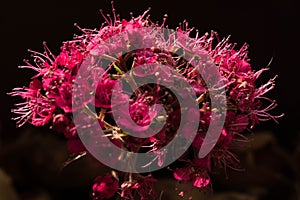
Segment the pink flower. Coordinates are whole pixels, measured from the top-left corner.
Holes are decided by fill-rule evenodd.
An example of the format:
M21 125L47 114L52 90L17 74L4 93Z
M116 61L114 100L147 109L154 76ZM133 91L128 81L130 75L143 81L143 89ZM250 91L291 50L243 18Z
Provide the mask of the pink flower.
M74 124L67 116L62 114L58 114L53 117L52 126L53 130L59 133L63 133L65 136L65 137L70 139L73 138L77 138L77 134L76 129Z
M55 115L53 118L52 126L53 130L59 133L64 133L66 129L69 125L70 121L66 116L62 114L57 114L59 115Z
M121 193L121 197L125 199L133 200L137 199L144 200L157 200L158 198L158 196L154 188L154 184L158 181L150 176L147 177L142 177L138 179L140 180L133 180L132 182L128 181L123 182L121 186L122 191Z
M197 174L193 179L193 186L194 186L200 189L204 188L208 186L210 182L210 178L207 176L199 174Z
M83 56L79 49L78 48L74 43L65 43L63 48L62 48L63 50L57 57L55 61L55 62L57 65L68 69L71 70L77 65L81 64L82 60L83 60Z
M119 184L117 180L111 175L107 175L105 176L100 176L95 179L92 187L92 191L91 195L93 199L94 200L103 200L112 198L117 192L119 188Z
M134 67L136 68L133 73L135 76L142 77L147 76L150 74L154 74L156 71L158 67L158 65L151 65L154 64L156 62L159 56L160 55L155 54L152 50L148 49L143 50L142 48L142 50L138 50L136 53L137 57L135 60L135 65ZM147 65L144 65L145 64Z
M103 78L103 80L99 81L98 84L96 91L95 98L95 105L96 107L105 108L111 108L111 99L112 91L114 88L117 82L117 81L109 79L110 78Z
M34 79L30 84L30 88L15 88L13 92L9 93L10 95L15 96L19 96L26 100L25 102L16 104L17 108L12 110L14 111L13 112L21 116L14 118L17 122L18 126L21 126L27 122L31 123L35 126L43 126L48 123L51 119L52 118L52 114L56 108L53 102L41 94L42 85L40 81L36 79Z
M59 90L59 97L58 95L55 99L56 105L63 109L66 113L69 113L73 111L72 108L72 85L69 83L65 83L60 85L58 92Z
M60 96L60 92L59 89L62 83L68 82L70 79L70 75L66 73L62 70L61 69L57 69L54 71L50 70L44 75L42 80L43 84L43 88L46 93L46 96L49 98L56 98Z
M144 102L147 97L142 96L136 99L129 104L129 109L129 113L132 120L130 120L127 118L123 117L118 121L120 125L122 125L128 129L139 132L143 131L148 129L151 122L157 115L158 114L157 110L153 109L155 110L150 109L150 105ZM127 116L128 114L124 113L128 111L123 109L119 112L123 112L123 116Z
M175 172L173 174L175 179L181 181L189 181L191 178L191 171L189 167L184 167L186 168L182 168L175 170Z

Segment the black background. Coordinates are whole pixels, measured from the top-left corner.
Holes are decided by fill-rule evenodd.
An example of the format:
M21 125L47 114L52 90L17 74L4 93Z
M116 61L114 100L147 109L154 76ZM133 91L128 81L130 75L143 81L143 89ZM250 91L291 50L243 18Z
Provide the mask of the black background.
M148 7L152 8L150 12L152 21L162 20L164 14L168 14L167 24L173 29L186 18L191 26L195 26L203 34L212 30L217 31L222 38L231 35L231 42L237 42L239 47L245 42L250 45L249 51L252 67L257 70L267 65L272 58L271 70L265 74L265 78L260 79L261 83L278 73L276 88L268 96L276 99L279 105L274 114L285 113L285 117L279 120L280 124L269 122L259 126L255 129L270 130L275 134L281 144L288 150L292 149L294 140L299 135L299 90L300 61L299 30L299 8L295 0L275 1L199 1L185 0L181 1L151 0L125 0L123 1L115 1L116 10L123 18L130 19L129 11L137 15L142 14ZM92 28L99 28L103 20L99 13L100 7L106 12L111 12L110 1L91 1L87 0L77 1L35 1L30 0L26 1L6 1L2 3L0 15L1 25L1 64L0 79L1 83L0 110L1 116L0 121L1 137L4 146L6 140L13 140L23 129L16 129L14 122L10 120L11 116L10 110L16 100L6 95L13 88L29 84L29 78L34 74L29 70L16 67L23 64L22 60L30 57L27 48L42 52L42 42L46 41L51 50L57 54L63 41L72 39L73 33L80 33L73 25L76 21L81 27Z

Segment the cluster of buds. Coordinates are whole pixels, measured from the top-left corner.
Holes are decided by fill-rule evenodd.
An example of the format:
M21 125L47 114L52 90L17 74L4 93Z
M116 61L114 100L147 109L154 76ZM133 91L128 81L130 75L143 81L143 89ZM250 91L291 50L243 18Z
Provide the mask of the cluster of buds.
M20 67L34 69L38 73L33 77L28 87L16 88L9 95L22 97L25 102L17 104L13 112L20 116L16 117L18 127L28 122L35 126L49 126L55 131L67 137L69 151L73 154L89 154L77 133L77 126L74 122L73 117L82 115L83 121L86 116L82 112L96 119L106 137L117 146L131 152L155 152L168 144L175 136L182 117L195 121L193 112L198 112L199 118L196 136L187 150L177 161L181 167L172 169L174 177L177 181L191 182L191 186L200 189L210 187L211 183L209 175L212 167L234 167L239 160L230 150L248 139L242 134L252 128L261 121L272 119L276 121L279 116L273 116L269 113L277 104L264 95L274 87L274 79L259 87L254 84L257 79L265 69L255 72L251 68L247 54L247 45L243 45L240 49L236 49L236 45L229 43L229 37L220 40L216 32L207 33L202 36L196 30L196 35L189 43L185 42L184 37L189 37L194 28L188 28L188 23L184 22L173 31L177 34L176 44L168 39L141 35L143 42L152 43L165 49L147 48L139 49L114 57L106 56L110 63L104 68L97 69L101 76L93 76L89 73L83 74L81 85L74 90L74 83L83 62L95 49L99 50L100 45L115 35L125 32L132 32L140 28L151 28L155 30L165 28L165 17L161 24L153 23L147 14L149 10L137 17L133 17L129 20L122 19L117 15L113 6L113 16L105 15L101 12L105 21L99 29L85 29L75 25L82 31L82 35L76 35L73 40L64 42L58 55L53 55L45 43L43 53L32 51L33 62L25 60L26 66ZM212 120L212 113L222 112L211 108L210 92L203 78L192 62L189 62L180 55L189 53L205 52L213 62L222 78L226 95L226 114L221 133L212 150L203 158L198 157L198 153L202 145L209 126ZM98 176L95 180L91 194L92 198L96 200L109 199L115 196L126 199L158 199L158 195L153 187L155 182L159 181L150 174L146 175L113 171L113 175ZM150 84L141 86L131 94L127 94L118 82L130 70L135 69L128 83L130 85L149 76L156 76L161 65L169 67L180 75L179 79L184 79L191 87L196 97L195 101L199 109L189 111L189 115L182 115L179 100L170 89L159 84ZM157 133L149 137L131 137L130 132L142 132L150 128L153 123L161 123L160 118L165 124ZM126 103L128 104L129 118L115 119L111 111ZM168 85L178 87L178 83L170 70L160 70L160 78L168 80ZM152 164L162 166L165 161L167 154L158 154ZM187 125L182 129L183 140L190 137L191 128ZM165 117L161 117L158 109L153 109L158 103L165 111ZM121 91L116 101L112 101L113 90ZM114 44L109 48L124 48L122 43ZM80 98L82 103L74 105L74 98ZM129 38L126 42L127 47L132 44ZM91 124L86 124L83 128L88 129ZM147 68L139 71L146 64ZM182 190L178 195L184 195Z

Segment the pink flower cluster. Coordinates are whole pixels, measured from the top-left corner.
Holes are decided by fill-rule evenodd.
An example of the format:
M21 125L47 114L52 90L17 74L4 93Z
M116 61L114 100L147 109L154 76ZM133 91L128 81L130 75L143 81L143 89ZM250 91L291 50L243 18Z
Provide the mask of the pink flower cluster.
M180 119L180 107L174 95L166 88L153 85L140 87L138 92L131 95L129 106L130 116L136 124L147 127L158 114L148 109L155 104L162 104L167 112L166 126L157 134L149 138L138 138L130 136L118 128L111 113L111 108L116 105L111 104L112 91L119 77L132 68L145 64L161 64L169 66L177 70L191 85L197 96L200 115L198 133L189 150L178 161L182 167L173 169L174 178L179 181L190 182L195 188L202 189L211 185L209 174L213 166L223 168L230 167L234 168L239 159L231 152L231 148L238 147L241 140L248 141L243 132L261 121L279 118L268 113L276 106L275 102L266 98L265 94L274 87L274 79L257 88L255 82L260 75L265 69L255 72L251 68L247 54L247 44L236 50L235 44L228 43L229 38L220 40L216 32L199 37L198 31L193 41L210 56L224 80L227 99L227 114L221 136L213 149L206 157L201 159L197 156L211 120L211 113L215 112L210 107L210 100L206 85L194 67L170 52L154 49L143 49L135 51L114 59L108 69L103 71L95 92L90 92L95 86L89 83L94 82L95 77L85 76L85 81L81 87L83 92L75 92L86 101L84 105L72 105L72 91L74 80L81 64L91 50L108 38L119 33L141 27L165 27L165 21L159 25L152 22L146 15L147 11L142 15L128 21L117 17L113 8L113 17L102 14L106 22L97 30L84 29L77 27L84 33L73 40L63 43L60 54L55 57L44 43L44 53L30 51L34 57L33 62L25 61L27 65L20 67L34 69L38 73L33 77L28 87L16 88L9 94L13 96L19 96L25 101L17 104L13 112L19 115L15 118L19 127L28 122L35 126L42 126L49 125L55 131L64 135L68 140L68 147L71 153L79 154L86 151L77 134L75 125L72 119L72 114L83 108L97 119L108 137L118 146L136 152L154 151L166 145L173 138ZM94 200L109 199L118 194L125 199L158 199L153 186L157 180L150 176L144 176L133 174L124 174L120 172L113 175L100 176L95 179L91 195ZM176 29L178 35L189 35L193 30L185 22ZM141 131L125 119L120 121L122 125L133 131ZM158 165L164 162L164 155L158 155ZM155 74L156 68L147 69L149 74ZM135 77L144 78L136 69ZM263 101L270 102L268 106L263 107ZM90 107L96 107L96 113L92 112ZM92 97L95 97L95 104L91 105ZM189 131L187 126L185 134L188 138ZM124 98L120 95L120 104Z

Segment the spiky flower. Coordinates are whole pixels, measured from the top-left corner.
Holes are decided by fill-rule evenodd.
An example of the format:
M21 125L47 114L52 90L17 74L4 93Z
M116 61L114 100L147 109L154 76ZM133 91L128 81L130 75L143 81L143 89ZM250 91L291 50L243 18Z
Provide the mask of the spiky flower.
M72 40L63 43L60 54L56 56L51 53L46 44L44 44L45 53L30 51L34 56L33 65L28 61L24 62L28 65L20 67L34 69L38 73L33 77L29 87L16 88L9 95L22 97L25 102L17 104L13 112L19 115L16 119L18 127L28 122L35 126L49 125L56 131L64 135L68 140L68 147L71 152L80 154L86 150L77 135L76 126L72 120L72 115L83 108L92 117L97 118L107 137L118 146L134 152L153 152L161 148L173 139L180 122L180 107L176 98L168 88L153 84L140 87L137 93L131 94L121 94L122 87L120 91L119 102L111 103L112 90L117 86L117 80L125 73L135 68L134 75L137 79L144 77L145 73L139 73L139 66L146 64L162 64L176 70L192 87L197 97L200 115L198 131L195 139L189 149L195 154L184 154L178 162L187 163L182 167L174 170L174 178L180 181L190 181L195 188L202 189L210 185L209 173L213 165L223 168L234 167L238 159L230 150L236 144L235 139L245 138L243 131L254 127L257 123L271 119L276 120L279 116L273 116L268 112L276 106L275 102L265 97L266 93L274 87L274 78L260 87L256 87L255 82L265 69L255 72L251 68L247 53L248 45L243 45L240 49L236 49L236 45L229 43L229 37L220 40L216 32L207 33L200 37L198 30L192 44L187 44L183 36L189 36L193 30L186 21L176 28L178 49L189 50L193 52L204 51L212 59L224 81L227 100L226 118L222 133L213 150L204 158L200 159L197 155L201 146L211 120L211 113L216 111L211 110L209 93L205 82L192 64L187 62L179 55L169 51L152 48L140 49L115 58L108 58L112 61L106 70L96 69L101 76L92 76L88 73L81 76L82 83L75 93L81 96L73 97L84 99L84 104L72 105L72 90L75 78L82 63L92 50L109 38L125 31L131 31L141 27L160 28L165 27L165 17L162 24L153 23L147 15L148 10L138 17L133 17L129 20L122 19L117 16L113 6L113 16L101 14L105 21L99 29L88 29L77 27L82 31L82 35L77 36ZM156 197L152 187L156 180L148 176L134 176L126 174L121 180L125 180L121 185L111 176L105 176L96 179L93 188L92 199L110 199L120 188L122 198L131 199L148 199ZM158 117L158 112L152 111L151 107L157 104L162 104L166 112L165 126L156 134L148 138L139 138L130 136L121 130L112 115L111 109L122 104L129 99L129 115L136 124L125 118L117 122L128 130L136 132L151 128L151 122ZM145 34L143 42L158 43L166 49L174 49L173 44L167 40L149 38ZM165 159L165 154L157 154L157 164L161 166ZM155 75L157 67L146 68L148 75ZM170 74L166 70L165 79L176 85L176 80L170 79ZM183 135L188 139L190 131L188 124L184 129ZM109 48L122 48L122 44L114 44ZM271 102L267 107L263 107L263 101ZM96 107L96 113L92 111L90 107ZM93 95L95 99L94 106L92 99ZM94 126L88 123L85 127ZM97 85L92 85L97 79ZM96 87L95 93L91 92ZM193 117L193 115L183 117Z

